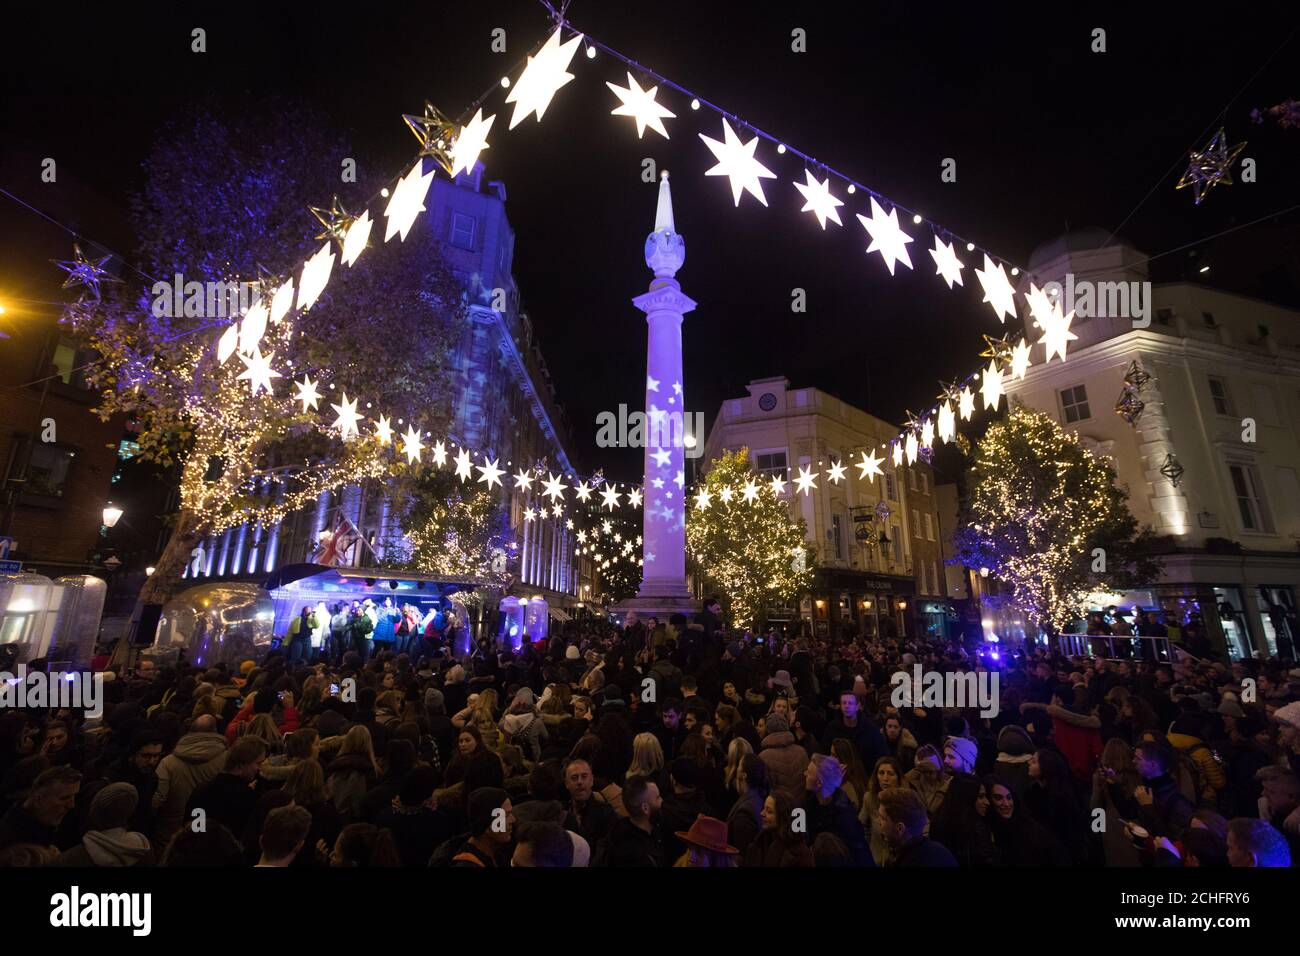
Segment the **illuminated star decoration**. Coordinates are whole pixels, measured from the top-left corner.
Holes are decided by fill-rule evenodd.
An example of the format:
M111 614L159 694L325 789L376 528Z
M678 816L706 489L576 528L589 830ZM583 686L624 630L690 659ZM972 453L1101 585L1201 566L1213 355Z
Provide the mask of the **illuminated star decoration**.
M1011 359L1011 375L1013 379L1023 379L1030 364L1031 346L1023 337L1014 349Z
M916 433L909 431L905 440L904 449L907 463L909 466L915 463L918 451L918 441Z
M239 350L246 354L251 354L263 337L267 328L268 310L260 300L251 306L239 325Z
M256 346L251 357L240 354L240 359L246 365L245 370L238 375L237 379L246 379L250 381L250 386L253 396L257 395L261 389L273 395L271 378L282 377L280 373L270 367L270 363L273 358L273 352L264 357Z
M345 440L351 435L359 435L358 423L362 416L357 413L358 400L348 401L346 392L342 392L341 404L331 404L337 416L334 426L340 433L340 437Z
M532 112L540 123L555 93L575 77L566 71L582 39L582 34L576 34L566 43L560 44L560 28L556 28L535 56L529 56L525 69L506 97L506 102L516 105L508 128L513 129Z
M455 462L456 472L457 476L461 479L462 483L467 480L472 479L472 461L467 450L462 447L458 452Z
M362 215L354 220L347 230L342 242L340 257L343 263L351 267L367 245L370 233L374 223L367 208Z
M871 199L872 216L868 218L858 213L857 217L872 239L866 253L879 252L892 275L894 274L895 263L901 262L910 269L912 266L906 245L914 240L902 231L899 225L896 208L891 209L887 216L873 195Z
M452 150L452 168L449 173L454 178L459 172L472 170L482 152L490 148L486 139L495 119L495 115L484 118L481 107L470 122L461 128Z
M375 436L381 446L385 446L391 443L393 432L390 421L386 416L380 415L375 426Z
M774 475L770 480L770 486L774 495L778 495L784 494L786 482L778 475Z
M984 334L985 349L980 353L982 357L992 358L1001 365L1009 361L1013 350L1007 335L997 338Z
M800 211L807 212L811 211L816 217L824 231L827 219L843 226L836 208L845 204L829 193L829 175L824 182L819 183L809 170L805 170L806 184L794 183L795 187L804 197L805 203Z
M983 373L982 382L980 390L984 401L984 408L996 409L999 397L1004 394L1002 378L1002 372L995 358Z
M746 484L742 489L742 496L746 502L751 503L756 500L759 490L757 485L752 478L747 480Z
M567 486L561 483L561 476L557 476L553 474L549 474L549 478L544 484L544 489L541 494L550 497L553 503L562 499L563 493Z
M1226 146L1226 131L1221 127L1203 151L1191 151L1189 166L1176 185L1176 190L1192 185L1195 205L1199 205L1214 186L1221 183L1227 185L1233 184L1230 170L1237 157L1247 144L1243 142L1231 147Z
M335 258L331 242L326 242L303 266L297 298L297 308L301 310L309 309L316 301L327 284L332 271Z
M666 466L670 463L671 453L666 449L661 448L651 453L658 467L662 467Z
M920 441L923 447L928 448L932 446L935 432L933 419L927 418L921 426Z
M733 489L729 486L724 486L721 490L719 494L720 499L725 503L730 504L731 501L734 495Z
M1054 355L1059 355L1062 361L1066 361L1066 350L1068 341L1077 340L1077 335L1070 331L1070 326L1075 314L1074 310L1063 316L1059 308L1055 308L1047 319L1045 324L1041 323L1044 333L1039 342L1045 346L1046 351L1044 362L1048 363Z
M945 401L940 407L938 417L938 434L941 440L945 442L950 441L955 435L955 414L950 402Z
M105 265L111 260L111 255L105 256L96 263L87 260L80 249L79 244L74 242L74 259L65 261L54 260L57 266L69 274L62 287L66 289L80 286L88 288L95 300L99 300L100 296L99 282L103 281L116 282L120 280L108 275Z
M883 471L880 466L883 462L885 458L876 456L874 448L869 455L865 452L862 453L862 460L856 464L860 471L860 478L874 481L874 475L883 475Z
M419 463L423 446L419 432L412 425L408 425L408 429L403 437L403 447L402 452L406 456L408 463Z
M892 459L895 467L899 467L903 464L904 450L903 445L896 441L892 445Z
M955 285L964 285L960 271L965 267L956 254L952 245L944 242L936 235L934 239L934 247L930 252L936 266L936 273L943 278L950 290Z
M811 490L816 488L815 480L816 474L812 473L810 467L800 466L800 472L796 480L797 490L807 496Z
M711 492L707 489L701 489L695 497L696 508L699 510L706 510L709 506L712 497Z
M531 484L534 479L532 474L525 469L521 467L521 471L514 476L515 484L515 488L526 491L529 490Z
M968 386L963 387L959 400L959 413L962 420L968 420L972 417L975 406L973 394Z
M321 224L323 231L317 234L314 238L342 242L347 230L354 219L340 203L339 198L336 193L329 208L309 206L308 209Z
M424 200L436 173L436 168L431 170L427 175L423 173L423 159L418 159L394 189L385 210L387 219L385 243L397 234L404 241L418 214L425 210Z
M1024 296L1034 323L1037 327L1045 329L1053 311L1056 306L1046 292L1031 282L1028 292Z
M759 178L776 178L776 175L756 160L755 155L758 139L757 135L747 143L742 143L726 119L723 117L724 140L720 142L702 134L698 134L719 162L705 173L709 176L725 175L729 177L735 205L738 206L743 192L748 191L766 207L767 203Z
M240 328L240 323L231 323L219 338L217 346L217 357L219 364L224 364L238 348Z
M984 268L975 270L978 279L983 290L983 302L988 302L997 314L1000 321L1004 323L1007 316L1015 316L1014 290L1001 264L995 264L986 253L984 259Z
M621 102L620 106L611 111L612 115L633 117L637 125L638 139L642 138L644 131L648 127L667 139L669 135L662 123L662 118L676 118L674 114L656 101L657 85L646 90L642 89L629 71L627 74L628 86L624 89L610 82L606 84L618 97Z
M634 508L641 507L643 499L643 493L638 489L634 489L628 493L629 504Z
M492 488L495 483L497 486L503 485L499 477L505 472L498 467L498 459L494 459L490 461L483 455L484 465L476 466L481 473L479 481L486 483L488 489Z
M618 505L620 496L613 486L607 486L601 493L603 499L602 506L609 508L611 511Z
M658 392L660 383L659 380L655 379L651 376L647 375L647 390Z
M447 455L446 447L442 441L437 441L433 448L433 453L434 463L436 467L440 468L446 463Z
M582 481L574 489L578 499L581 502L587 502L593 489L586 481Z
M309 376L305 375L303 381L293 383L298 387L298 392L292 400L302 403L304 414L310 409L317 409L320 396L317 387L318 383L311 380Z
M282 283L271 298L270 311L270 322L279 323L292 307L294 299L294 283L291 277Z
M828 475L829 480L834 484L838 484L844 477L846 469L842 463L836 461L831 463Z
M404 114L403 118L408 127L420 143L419 156L431 158L447 172L449 176L453 175L452 144L455 134L455 124L449 120L434 106L426 100L423 115Z
M535 514L534 510L530 507L525 509L523 517L526 522L534 520Z

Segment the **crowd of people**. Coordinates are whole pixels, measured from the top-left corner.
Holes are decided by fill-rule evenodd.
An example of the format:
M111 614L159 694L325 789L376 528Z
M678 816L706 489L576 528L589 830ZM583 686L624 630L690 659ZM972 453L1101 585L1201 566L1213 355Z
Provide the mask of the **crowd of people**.
M897 705L891 676L898 671L986 672L990 662L955 643L848 635L764 640L724 628L717 601L692 618L569 621L544 641L514 651L488 647L458 658L442 642L414 640L377 649L357 645L356 612L344 612L345 643L284 647L234 666L155 666L149 661L105 686L110 699L99 723L74 710L16 710L0 714L0 866L573 867L745 867L1290 866L1300 850L1300 673L1276 662L1144 661L1066 658L1032 646L996 661L998 704L994 717L960 707Z

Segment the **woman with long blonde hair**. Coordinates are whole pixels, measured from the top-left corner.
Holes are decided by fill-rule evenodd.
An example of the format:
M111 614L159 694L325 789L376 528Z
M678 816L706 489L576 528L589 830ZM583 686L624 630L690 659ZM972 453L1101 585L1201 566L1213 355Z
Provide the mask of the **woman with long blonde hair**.
M663 783L665 762L662 746L657 738L652 733L645 732L635 735L632 748L632 758L626 776L640 775L648 777L658 784Z
M728 791L737 792L736 781L744 756L753 754L752 745L745 738L737 737L732 739L727 749L724 776L724 783Z

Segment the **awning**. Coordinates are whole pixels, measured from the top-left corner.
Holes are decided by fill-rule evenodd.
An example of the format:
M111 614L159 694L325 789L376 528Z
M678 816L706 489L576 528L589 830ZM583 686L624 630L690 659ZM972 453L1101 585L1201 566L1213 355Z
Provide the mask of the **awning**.
M550 616L562 621L567 621L571 619L569 614L564 609L557 607L550 607L549 610Z

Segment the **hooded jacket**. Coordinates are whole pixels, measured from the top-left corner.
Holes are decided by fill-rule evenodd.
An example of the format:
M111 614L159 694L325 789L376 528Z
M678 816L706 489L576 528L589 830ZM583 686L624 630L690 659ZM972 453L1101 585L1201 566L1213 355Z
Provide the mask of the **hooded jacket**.
M182 736L173 751L161 760L157 769L158 786L153 796L153 805L156 812L154 827L154 843L164 847L182 824L186 807L193 792L215 778L223 769L228 745L224 736L214 732L194 732Z
M793 733L784 731L770 734L763 738L759 756L767 768L771 790L781 789L786 792L796 803L805 791L804 774L810 759L806 750L795 739Z
M1031 737L1025 729L1017 725L1009 724L1001 729L997 738L997 747L998 753L995 764L995 772L1007 780L1018 798L1022 795L1029 784L1028 765L1035 748Z
M55 865L62 867L129 867L139 864L148 865L152 860L152 846L144 834L119 827L106 830L92 830L87 832L78 846L60 855Z
M1169 743L1187 758L1192 761L1199 772L1201 791L1198 797L1201 801L1212 804L1216 801L1218 792L1226 786L1228 781L1223 768L1210 749L1201 738L1189 734L1170 732L1167 736Z

